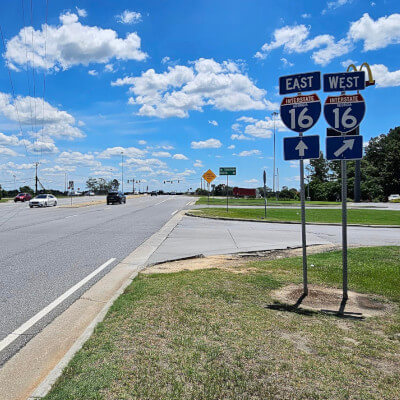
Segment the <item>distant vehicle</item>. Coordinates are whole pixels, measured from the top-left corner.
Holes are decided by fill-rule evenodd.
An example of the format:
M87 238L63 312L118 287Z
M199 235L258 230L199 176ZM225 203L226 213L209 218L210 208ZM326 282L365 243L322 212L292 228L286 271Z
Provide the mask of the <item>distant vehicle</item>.
M126 203L126 197L122 192L116 191L112 191L107 194L107 205L116 203L123 204L121 203Z
M14 198L14 202L18 202L19 201L23 202L31 200L32 196L28 193L20 193Z
M90 196L95 196L95 193L93 192L88 192L87 195Z
M149 194L151 194L151 196L157 196L157 192L155 191L153 191Z
M388 198L389 201L400 200L400 194L391 194Z
M172 191L174 192L170 192L170 195L176 195L176 192Z
M38 207L57 206L57 198L54 196L50 194L39 194L39 195L29 201L29 207L32 208L35 206Z
M258 193L258 191L257 189L249 188L244 188L234 187L233 189L233 193L234 197L247 197L256 198Z

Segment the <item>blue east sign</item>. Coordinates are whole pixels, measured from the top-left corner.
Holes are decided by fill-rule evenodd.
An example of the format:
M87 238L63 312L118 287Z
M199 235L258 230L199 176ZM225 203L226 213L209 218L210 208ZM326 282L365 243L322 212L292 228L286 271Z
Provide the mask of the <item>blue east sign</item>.
M316 159L319 158L320 153L319 136L317 135L310 135L306 136L288 137L284 138L284 159L287 160Z
M358 71L356 72L327 73L323 75L323 88L324 92L337 92L356 91L365 89L365 71Z
M315 94L311 94L307 95L301 95L290 97L284 97L280 107L280 114L282 122L291 130L299 133L303 133L313 127L317 122L320 116L322 107L319 97Z
M279 91L280 95L284 95L288 94L305 92L312 91L317 91L321 89L321 73L319 71L315 72L305 73L293 75L283 76L279 78Z
M334 136L326 138L326 160L358 160L362 158L363 152L363 137L359 135L357 136Z
M344 134L349 132L357 128L363 119L365 114L366 108L365 102L363 98L360 94L353 94L351 95L328 96L324 105L324 115L327 122L332 128Z

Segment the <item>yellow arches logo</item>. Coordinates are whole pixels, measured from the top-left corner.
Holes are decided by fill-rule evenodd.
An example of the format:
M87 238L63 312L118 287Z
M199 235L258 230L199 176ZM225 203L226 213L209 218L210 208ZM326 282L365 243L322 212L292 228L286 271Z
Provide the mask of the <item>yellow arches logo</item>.
M375 85L375 80L373 80L372 72L370 67L368 63L364 62L361 66L359 70L360 71L362 70L364 66L366 67L368 74L368 79L366 82L366 86L370 86ZM350 64L348 68L347 67L347 72L348 72L352 69L357 72L357 68L354 64Z

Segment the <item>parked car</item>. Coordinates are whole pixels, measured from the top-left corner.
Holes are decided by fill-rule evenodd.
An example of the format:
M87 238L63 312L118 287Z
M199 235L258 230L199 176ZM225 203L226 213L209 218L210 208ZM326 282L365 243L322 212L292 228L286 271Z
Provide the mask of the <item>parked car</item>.
M39 194L34 198L29 201L29 207L32 208L35 206L38 207L57 206L57 198L54 196L50 194Z
M14 198L14 202L18 202L19 201L23 202L31 200L32 196L28 193L20 193Z
M149 194L151 194L151 196L157 196L157 192L155 191L153 191Z
M89 193L88 191L88 196L95 196L95 193L91 191Z
M112 191L107 194L107 205L116 203L123 204L121 203L126 203L126 197L122 192L116 191Z
M400 194L391 194L388 198L389 201L400 200Z

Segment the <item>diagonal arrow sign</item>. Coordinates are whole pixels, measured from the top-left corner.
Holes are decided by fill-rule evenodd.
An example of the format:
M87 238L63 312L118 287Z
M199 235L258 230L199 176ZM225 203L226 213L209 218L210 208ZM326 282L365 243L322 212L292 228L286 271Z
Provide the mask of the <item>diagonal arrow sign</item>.
M303 141L304 140L300 140L296 147L294 148L299 152L299 156L304 158L305 152L306 149L307 151L308 147Z
M348 149L352 149L354 145L355 140L353 139L349 139L347 140L343 140L343 144L339 149L334 152L335 157L339 157L342 154Z

